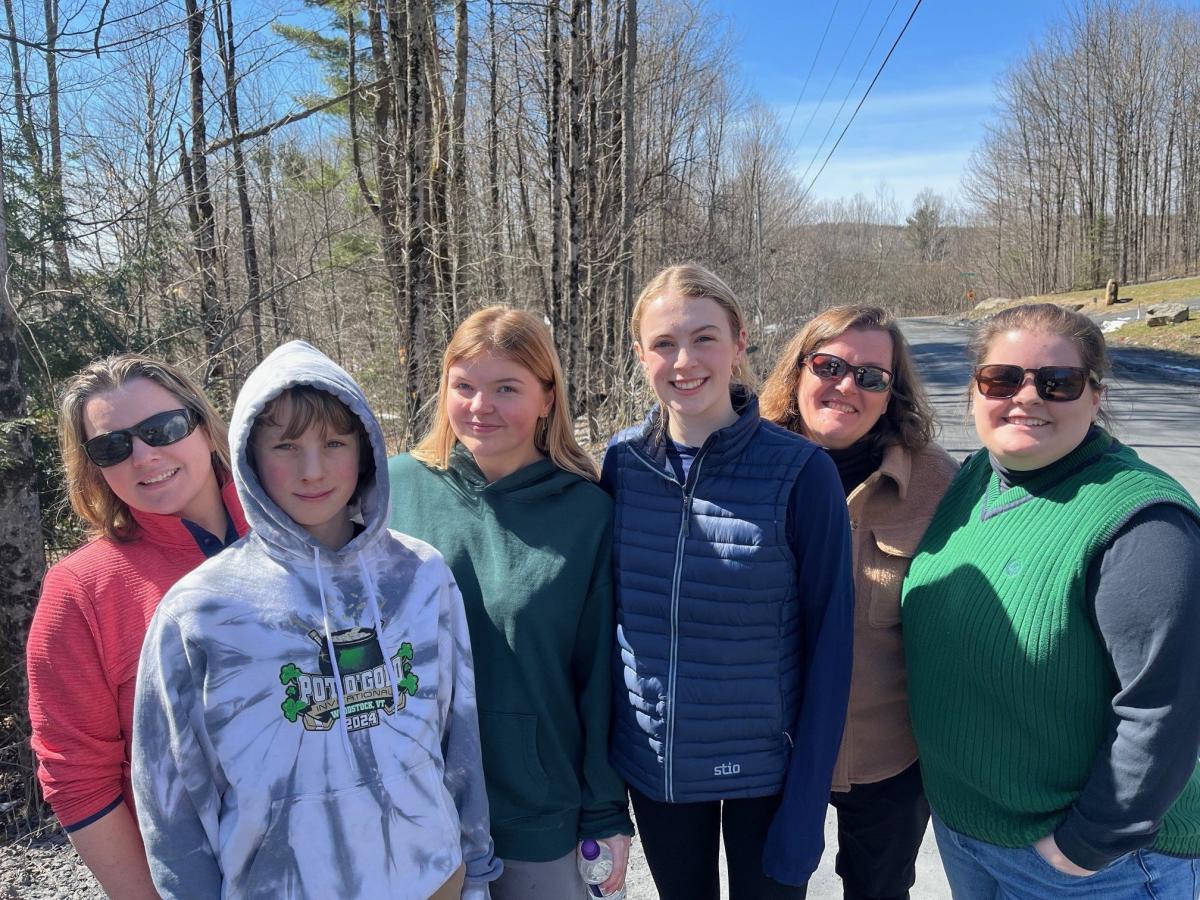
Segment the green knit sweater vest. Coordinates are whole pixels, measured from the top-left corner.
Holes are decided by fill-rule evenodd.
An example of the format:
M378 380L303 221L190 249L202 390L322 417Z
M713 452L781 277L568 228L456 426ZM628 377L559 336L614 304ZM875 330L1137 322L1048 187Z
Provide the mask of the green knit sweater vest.
M1096 752L1100 752L1117 684L1085 597L1087 566L1134 514L1153 503L1178 504L1200 518L1200 511L1182 486L1098 429L1080 447L1030 480L1002 491L986 453L977 453L961 470L942 501L908 572L901 599L911 713L928 800L948 826L966 835L1004 847L1022 847L1055 830L1086 783ZM1163 820L1153 849L1179 856L1200 856L1200 767Z

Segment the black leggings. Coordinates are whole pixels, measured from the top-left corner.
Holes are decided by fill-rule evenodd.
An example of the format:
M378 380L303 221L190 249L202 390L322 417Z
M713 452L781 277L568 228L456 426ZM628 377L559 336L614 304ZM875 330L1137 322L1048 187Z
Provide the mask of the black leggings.
M723 837L729 885L729 900L804 900L807 886L792 887L775 881L763 873L762 857L767 832L780 801L779 795L758 798L690 803L665 803L652 800L631 788L630 793L640 841L661 900L720 900L719 863L719 838Z

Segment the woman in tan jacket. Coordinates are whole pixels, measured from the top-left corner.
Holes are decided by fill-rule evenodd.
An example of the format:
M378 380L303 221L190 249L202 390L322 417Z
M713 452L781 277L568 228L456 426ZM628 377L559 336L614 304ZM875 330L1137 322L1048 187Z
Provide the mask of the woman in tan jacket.
M832 803L838 812L838 850L836 866L846 900L906 898L915 880L915 860L929 817L918 768L916 747L908 716L905 663L900 625L900 588L912 556L958 465L933 441L934 421L908 346L892 314L876 306L855 305L830 308L807 323L791 340L762 390L760 399L763 416L824 446L836 463L847 496L852 538L856 593L852 684L845 732L833 775Z

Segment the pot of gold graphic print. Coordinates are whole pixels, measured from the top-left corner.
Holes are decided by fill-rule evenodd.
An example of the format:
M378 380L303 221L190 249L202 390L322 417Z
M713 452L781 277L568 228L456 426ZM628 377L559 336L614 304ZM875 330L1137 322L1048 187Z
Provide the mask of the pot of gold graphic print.
M348 729L353 730L378 724L380 710L389 715L394 712L393 694L386 671L386 663L374 628L353 627L332 632L328 642L318 629L309 630L308 635L319 646L318 669L328 690L315 692L314 701L304 714L305 726L311 730L327 730L331 728L339 712L334 680L340 678ZM331 642L335 655L332 661L328 650Z
M320 647L319 662L319 670L323 675L334 677L339 673L343 676L368 671L383 665L384 660L375 629L371 628L355 627L332 632L330 636L336 656L337 672L330 661L328 643L317 629L310 630L308 634Z

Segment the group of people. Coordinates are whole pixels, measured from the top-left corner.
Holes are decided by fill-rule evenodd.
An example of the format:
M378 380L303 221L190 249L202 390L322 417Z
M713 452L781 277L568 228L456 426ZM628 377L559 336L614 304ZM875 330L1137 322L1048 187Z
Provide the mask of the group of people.
M495 305L460 324L445 352L432 428L410 452L389 458L379 422L352 376L306 343L278 347L245 381L228 428L199 388L176 367L138 355L101 359L70 380L61 403L61 443L70 501L95 537L49 570L27 647L33 743L45 797L110 897L363 897L570 900L587 895L576 864L580 841L601 841L614 860L603 893L622 890L634 818L651 875L664 900L718 900L722 840L731 900L801 898L822 854L827 806L838 814L837 870L846 900L907 898L930 814L947 876L957 900L1072 896L1193 900L1200 894L1200 654L1187 650L1200 628L1200 510L1184 488L1112 437L1103 403L1108 366L1102 332L1084 315L1046 304L1003 310L978 327L968 396L981 449L960 465L934 442L933 415L907 342L889 312L865 304L828 309L807 322L787 345L759 393L747 363L748 327L735 293L714 273L689 264L667 268L646 284L632 313L633 348L658 402L642 423L613 437L599 466L575 440L560 364L547 328L530 313Z

